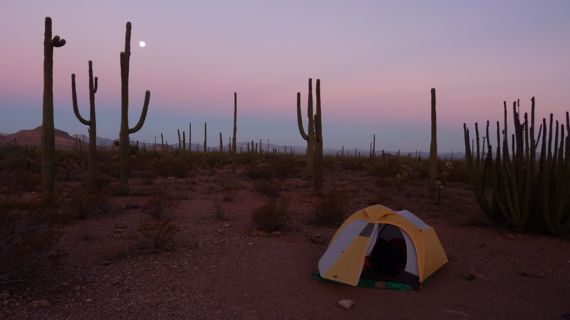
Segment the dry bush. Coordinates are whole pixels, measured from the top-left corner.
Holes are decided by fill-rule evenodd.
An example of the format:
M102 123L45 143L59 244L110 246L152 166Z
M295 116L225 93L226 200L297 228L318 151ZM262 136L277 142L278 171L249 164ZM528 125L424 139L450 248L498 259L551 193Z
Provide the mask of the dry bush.
M164 219L150 219L142 222L137 230L140 236L138 246L139 250L150 250L154 252L165 251L172 250L175 246L176 234L180 232L180 230L178 226L170 220Z
M263 179L268 180L274 177L275 173L272 167L272 166L265 162L260 162L262 163L253 163L248 165L245 171L246 175L251 179L255 180L259 179Z
M268 203L262 206L257 208L252 211L252 219L257 229L264 230L262 231L272 232L284 228L287 224L289 218L288 205L288 199L284 198L279 199L273 199Z
M348 213L350 206L351 196L346 190L335 188L330 192L321 196L315 208L314 215L310 222L312 224L318 226L325 225L323 226L338 227L343 223Z
M146 199L142 207L142 211L147 214L153 219L161 219L168 215L175 208L177 204L174 198L168 194L165 193L159 189L154 189L151 193L152 195Z
M29 203L18 202L5 199L1 199L0 205L0 285L15 282L19 282L29 277L40 267L47 262L52 246L57 242L58 234L46 216L53 214L54 209L35 202Z
M69 207L71 215L76 218L82 219L95 217L106 213L110 211L112 207L110 199L107 195L95 193L91 193L86 190L81 190L74 193L69 201Z
M161 176L166 177L172 177L183 178L187 177L190 170L192 169L188 160L183 158L176 158L168 156L158 160L154 161L152 165L156 173Z
M260 179L262 180L256 180L254 184L254 187L256 191L267 196L272 197L279 197L280 194L282 189L282 181L277 179L273 179L269 180L265 179Z

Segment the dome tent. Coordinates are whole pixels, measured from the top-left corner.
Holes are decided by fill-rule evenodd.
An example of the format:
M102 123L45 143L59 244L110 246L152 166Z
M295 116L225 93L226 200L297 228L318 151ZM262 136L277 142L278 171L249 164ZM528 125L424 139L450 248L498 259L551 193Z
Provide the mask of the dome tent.
M370 276L377 280L397 281L408 284L416 288L420 288L423 282L432 274L448 262L445 252L433 228L428 225L408 210L394 211L382 205L374 205L358 211L348 217L334 235L327 249L318 262L319 273L322 278L356 286L362 274Z

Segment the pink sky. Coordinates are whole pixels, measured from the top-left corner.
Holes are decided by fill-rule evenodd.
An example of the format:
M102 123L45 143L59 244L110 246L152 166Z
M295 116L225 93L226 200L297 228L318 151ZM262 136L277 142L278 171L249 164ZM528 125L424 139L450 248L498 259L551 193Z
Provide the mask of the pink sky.
M122 49L126 20L133 23L133 52L131 60L131 125L137 120L145 89L152 91L148 122L133 138L150 141L162 132L174 143L177 128L185 129L190 120L197 126L207 120L212 137L221 131L226 137L231 133L232 94L239 91L238 141L269 139L275 143L302 145L295 120L295 95L297 91L306 92L307 77L318 77L322 81L325 146L334 148L342 146L367 148L371 135L377 133L378 149L429 150L429 89L437 87L440 151L462 151L462 122L500 119L503 100L521 99L525 109L531 96L536 96L540 115L554 112L559 118L570 109L570 2L566 1L294 1L144 1L26 1L4 0L0 4L0 29L5 40L0 48L0 107L11 115L0 118L0 132L6 133L36 127L41 121L43 20L46 15L54 19L54 32L67 40L67 45L55 51L54 89L56 109L56 126L71 133L86 133L87 129L74 119L71 109L70 74L76 72L81 110L87 114L87 60L94 60L94 72L100 79L100 88L96 98L100 136L111 138L118 136L120 94L119 53ZM141 40L147 41L144 49L135 45ZM201 130L193 134L201 140Z

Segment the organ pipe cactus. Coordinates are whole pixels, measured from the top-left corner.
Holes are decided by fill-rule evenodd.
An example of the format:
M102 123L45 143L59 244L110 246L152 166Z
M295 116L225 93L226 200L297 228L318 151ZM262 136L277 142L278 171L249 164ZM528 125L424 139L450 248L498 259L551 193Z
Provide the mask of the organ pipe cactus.
M137 123L133 128L129 128L128 112L129 104L129 70L131 51L130 52L131 29L131 23L127 22L126 26L125 43L125 50L120 53L121 79L121 112L120 147L120 187L123 192L128 192L128 161L130 148L129 135L138 132L142 127L146 118L150 97L150 91L146 90L143 106L142 113Z
M88 166L89 178L91 185L94 185L96 178L96 157L97 149L96 145L97 141L96 124L95 99L95 94L98 88L98 77L93 77L93 72L92 61L88 61L89 89L89 110L90 116L88 121L80 115L77 99L75 74L71 74L72 88L72 98L73 110L76 117L81 123L89 127L88 129L89 137L89 145Z
M532 98L530 121L526 112L521 118L519 102L513 103L513 133L509 135L507 120L507 107L504 103L504 121L502 131L497 121L497 143L496 154L493 162L492 149L489 141L488 124L486 132L486 156L480 151L478 127L476 123L476 144L472 148L469 139L469 131L464 124L466 156L467 163L472 173L472 179L475 189L475 194L483 211L493 218L502 219L518 231L524 230L531 226L556 234L570 232L570 139L567 134L570 123L568 112L566 114L566 125L554 121L551 113L548 122L544 118L536 136L535 115L535 99Z
M57 35L52 38L52 21L50 17L45 17L44 42L43 83L43 102L42 111L43 115L42 124L41 144L42 156L42 190L43 196L47 199L51 199L53 195L54 191L55 147L53 92L53 49L64 46L66 41Z

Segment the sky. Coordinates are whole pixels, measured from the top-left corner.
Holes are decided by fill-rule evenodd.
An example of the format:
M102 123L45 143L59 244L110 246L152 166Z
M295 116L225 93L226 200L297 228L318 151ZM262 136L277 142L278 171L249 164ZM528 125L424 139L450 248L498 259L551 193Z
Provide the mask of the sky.
M560 120L570 108L570 0L480 0L389 1L373 0L250 0L189 1L83 0L1 0L0 5L0 103L0 133L10 133L39 126L41 122L44 17L53 17L53 33L67 40L66 46L54 50L54 98L56 127L72 134L87 134L87 129L73 116L71 96L71 74L76 73L79 104L83 116L88 117L88 60L93 60L94 72L99 79L99 89L96 95L97 128L99 137L118 138L120 117L120 77L119 54L124 48L125 23L132 21L129 123L134 127L140 115L145 89L152 93L145 126L131 139L151 142L162 133L171 144L177 142L177 129L186 130L191 121L193 143L203 141L203 123L208 122L209 145L217 146L220 131L226 140L232 133L233 111L233 93L238 92L238 141L262 140L284 145L304 145L296 121L296 92L302 92L304 123L306 127L307 79L321 78L323 130L325 148L367 148L376 133L377 150L428 151L430 138L430 88L437 89L438 147L440 152L463 151L463 123L502 119L503 102L520 98L522 111L530 111L530 97L536 96L538 117L553 113ZM138 41L146 41L146 48L138 47Z

